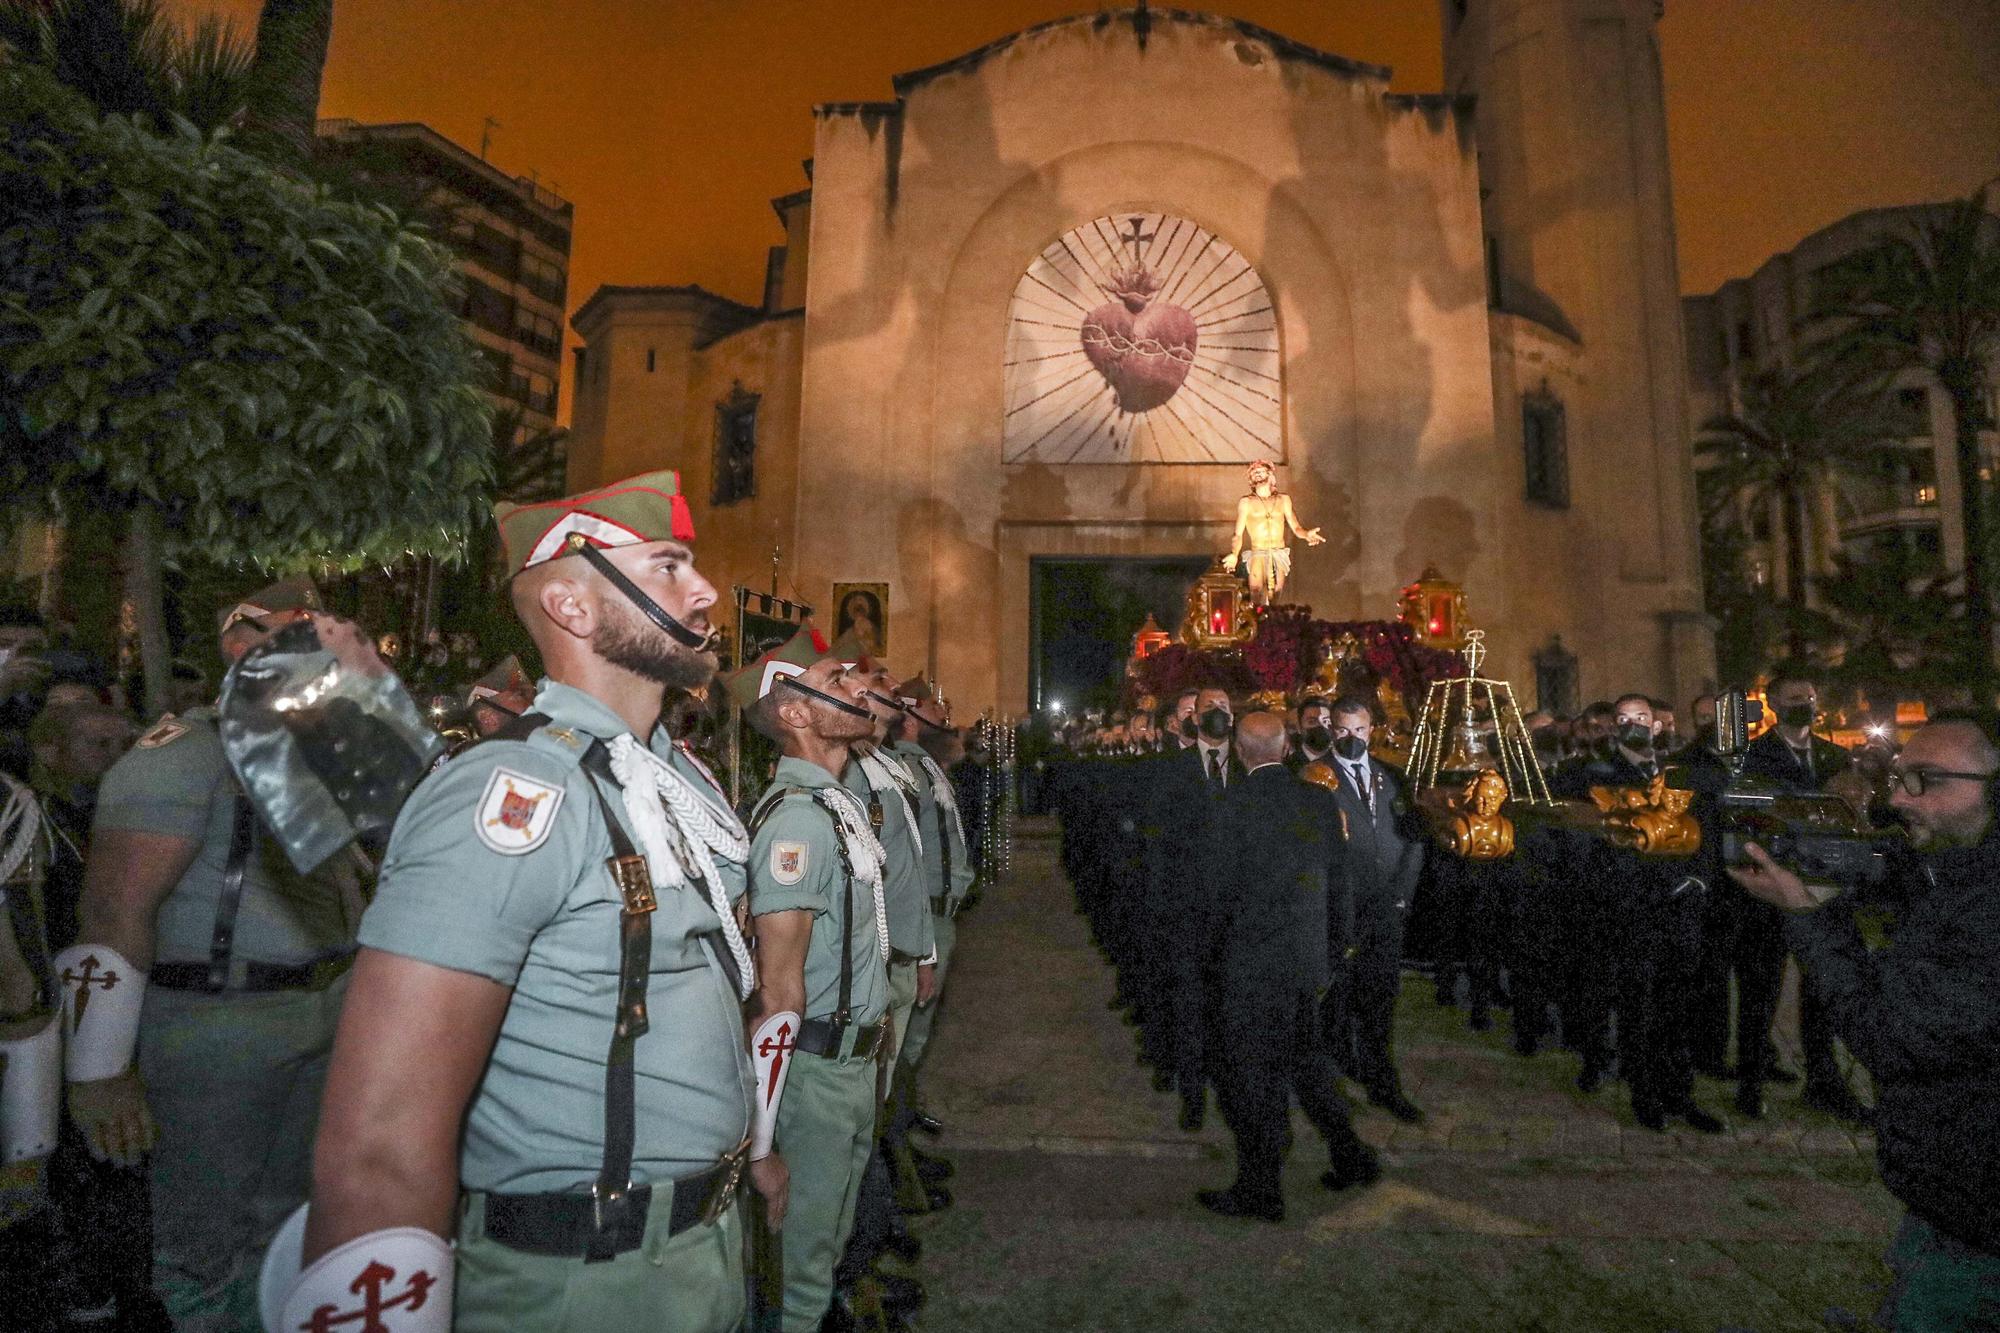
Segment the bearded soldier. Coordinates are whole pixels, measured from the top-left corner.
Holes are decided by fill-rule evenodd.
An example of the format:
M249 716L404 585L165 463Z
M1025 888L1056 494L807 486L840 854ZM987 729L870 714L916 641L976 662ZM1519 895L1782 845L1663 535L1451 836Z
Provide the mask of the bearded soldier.
M339 1328L360 1317L392 1330L733 1330L745 1313L738 1183L750 1151L755 1080L739 1007L755 980L736 916L748 839L712 776L659 725L666 691L699 687L713 674L712 587L694 566L692 524L674 472L655 472L570 499L498 510L514 605L548 669L526 716L433 773L408 801L390 842L378 895L362 922L352 998L336 1044L301 1255L307 1267L283 1300L282 1328ZM784 1162L769 1154L748 1170L782 1221Z
M771 1050L790 1067L788 1077L772 1076L760 1089L760 1114L774 1116L775 1142L790 1168L790 1208L783 1234L782 1328L788 1333L819 1330L835 1300L835 1270L853 1226L856 1202L873 1148L879 1071L888 1026L890 934L884 903L884 848L871 827L866 805L843 782L853 747L875 735L875 717L861 704L862 684L833 656L821 656L808 628L729 678L729 687L753 727L777 744L783 757L751 820L750 897L761 964L761 987L753 1003L753 1051Z

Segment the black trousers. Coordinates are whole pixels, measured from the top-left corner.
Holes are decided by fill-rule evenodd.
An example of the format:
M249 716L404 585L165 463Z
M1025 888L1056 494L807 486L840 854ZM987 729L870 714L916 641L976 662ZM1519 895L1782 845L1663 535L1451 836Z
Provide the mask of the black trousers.
M1406 916L1393 902L1377 902L1356 904L1356 949L1348 970L1348 1015L1353 1056L1349 1071L1372 1095L1391 1096L1401 1089L1393 1052L1394 1011L1400 992Z
M1230 988L1221 994L1219 1030L1225 1052L1216 1067L1220 1111L1237 1145L1237 1190L1268 1198L1279 1195L1283 1159L1291 1144L1290 1107L1294 1097L1325 1142L1334 1161L1345 1161L1360 1149L1345 1100L1338 1091L1338 1073L1320 1027L1318 999L1307 992L1243 993Z
M1650 866L1644 882L1636 885L1625 925L1618 1005L1620 1059L1635 1108L1676 1106L1691 1097L1693 1072L1689 1036L1689 1018L1705 895L1697 880L1661 874Z

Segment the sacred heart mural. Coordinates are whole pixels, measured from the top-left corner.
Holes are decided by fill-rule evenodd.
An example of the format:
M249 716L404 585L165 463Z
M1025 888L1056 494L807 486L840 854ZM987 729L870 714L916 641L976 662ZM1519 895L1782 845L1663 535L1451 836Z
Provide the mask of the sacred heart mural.
M1256 271L1235 249L1194 222L1161 214L1122 214L1098 218L1059 237L1040 253L1018 282L1012 299L1006 351L1004 463L1235 463L1284 459L1280 358L1274 303Z

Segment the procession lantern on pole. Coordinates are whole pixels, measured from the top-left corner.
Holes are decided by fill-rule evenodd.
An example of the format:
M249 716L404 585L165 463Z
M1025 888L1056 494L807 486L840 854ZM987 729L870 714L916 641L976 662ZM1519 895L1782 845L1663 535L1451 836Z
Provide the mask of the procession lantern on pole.
M1149 611L1144 623L1134 636L1132 658L1135 663L1142 661L1172 642L1172 636L1159 626L1153 614Z
M1398 607L1398 618L1407 625L1418 642L1428 647L1456 650L1465 645L1466 597L1462 585L1444 578L1435 565L1427 565L1416 581L1401 590Z
M1257 614L1242 582L1228 569L1225 558L1195 581L1188 594L1186 615L1180 630L1181 641L1192 648L1210 650L1240 647L1256 636Z

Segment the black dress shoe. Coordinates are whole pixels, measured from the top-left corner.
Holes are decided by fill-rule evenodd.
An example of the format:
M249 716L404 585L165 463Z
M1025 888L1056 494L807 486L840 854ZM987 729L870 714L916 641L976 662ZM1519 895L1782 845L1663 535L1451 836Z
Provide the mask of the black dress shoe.
M1633 1108L1634 1117L1638 1124L1654 1132L1665 1132L1665 1108L1655 1103L1640 1103L1635 1101Z
M1156 1070L1151 1077L1151 1085L1156 1092L1167 1092L1173 1089L1174 1081L1172 1074L1162 1070Z
M1234 1190L1204 1190L1197 1190L1196 1199L1201 1206L1222 1216L1261 1220L1273 1223L1283 1222L1285 1215L1282 1198L1275 1197L1267 1198L1242 1194Z
M1734 1102L1736 1110L1745 1117L1752 1120L1764 1120L1767 1111L1766 1102L1761 1090L1753 1085L1739 1087Z
M891 1228L883 1243L885 1251L905 1263L914 1264L920 1262L922 1255L922 1242L902 1224L899 1216L896 1227Z
M1419 1124L1425 1121L1425 1113L1400 1091L1381 1095L1370 1094L1368 1098L1370 1104L1386 1111L1399 1121L1408 1124Z
M923 1110L919 1109L912 1112L911 1120L912 1126L928 1134L934 1136L939 1135L944 1129L944 1124L934 1116Z
M884 1309L893 1314L908 1316L921 1308L927 1297L927 1291L920 1281L901 1275L878 1271L871 1274L871 1279L878 1284Z
M1537 1037L1530 1035L1525 1035L1517 1032L1513 1039L1512 1046L1516 1054L1525 1057L1531 1057L1537 1053L1539 1041Z
M1803 1091L1801 1101L1808 1107L1859 1125L1873 1124L1873 1111L1857 1099L1845 1084L1824 1085L1808 1082Z
M924 1153L906 1142L905 1147L919 1176L928 1184L936 1184L951 1178L955 1173L955 1165L945 1158Z
M1606 1072L1602 1067L1592 1064L1586 1064L1575 1080L1576 1087L1585 1094L1595 1094L1603 1084L1606 1078Z
M1471 1010L1469 1018L1469 1024L1472 1030L1482 1032L1490 1030L1492 1026L1492 1018L1488 1007L1484 1002L1474 1004Z
M1204 1127L1206 1111L1206 1100L1205 1089L1191 1096L1184 1092L1179 1120L1179 1128L1185 1132L1197 1132Z
M1357 1140L1353 1147L1335 1156L1328 1170L1320 1175L1320 1183L1329 1190L1338 1191L1352 1187L1372 1185L1381 1178L1382 1168L1379 1159L1371 1148Z
M1697 1131L1707 1134L1718 1134L1723 1132L1725 1127L1720 1119L1704 1110L1692 1101L1688 1100L1676 1103L1670 1109L1672 1114L1677 1116Z
M899 1189L898 1210L906 1215L922 1215L942 1211L952 1206L953 1200L950 1191L941 1187L925 1184L921 1205L907 1197L903 1197Z

